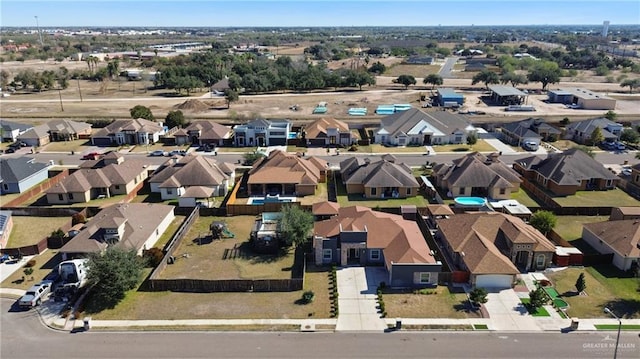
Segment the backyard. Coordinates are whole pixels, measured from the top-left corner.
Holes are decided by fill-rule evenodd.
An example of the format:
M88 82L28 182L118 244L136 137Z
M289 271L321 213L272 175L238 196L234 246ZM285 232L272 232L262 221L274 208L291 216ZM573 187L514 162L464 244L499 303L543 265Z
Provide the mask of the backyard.
M426 207L429 201L424 198L424 191L419 190L418 195L413 197L403 198L375 199L364 198L362 194L347 194L344 184L339 179L336 184L337 190L337 200L341 207L344 207L356 205L373 208L378 207L398 207L402 205L415 205L418 207Z
M71 220L71 216L59 217L46 217L24 216L12 216L14 225L7 244L7 248L15 248L24 246L37 244L39 241L48 236L63 225Z
M554 201L563 207L609 207L632 206L640 206L640 202L629 195L625 192L618 188L605 191L579 191L574 195L563 197L553 197Z
M536 202L536 200L529 195L522 187L520 187L517 192L511 193L510 199L516 200L521 204L527 207L537 207L541 206Z
M176 249L173 255L176 259L174 264L170 265L161 273L160 278L169 279L181 278L198 279L287 279L291 277L291 271L294 261L293 249L287 250L277 254L269 255L254 253L248 240L255 218L251 216L236 216L232 217L199 217ZM226 222L228 230L234 234L234 238L228 238L213 240L208 226L214 221L221 221Z
M329 318L331 303L329 295L327 269L312 266L308 266L305 275L304 287L303 291L287 292L220 293L193 293L129 291L125 298L114 308L95 312L95 303L89 300L86 306L85 314L91 315L93 319L102 320L149 320L172 319L246 319ZM315 294L315 298L310 304L302 305L299 301L303 292L311 289ZM244 326L236 326L235 330L244 330Z
M630 277L609 265L602 265L583 269L579 268L569 268L551 273L547 275L561 296L570 306L566 313L571 317L586 318L604 318L609 316L603 312L604 307L608 307L620 316L626 318L640 318L640 293L637 289L639 285L637 278ZM585 294L578 295L575 286L576 281L580 273L584 273L586 284Z
M479 312L469 312L467 309L467 297L465 293L453 293L447 286L439 286L436 288L422 290L423 295L419 292L405 292L397 290L385 289L383 293L383 298L388 316L392 318L396 317L403 318L480 318Z

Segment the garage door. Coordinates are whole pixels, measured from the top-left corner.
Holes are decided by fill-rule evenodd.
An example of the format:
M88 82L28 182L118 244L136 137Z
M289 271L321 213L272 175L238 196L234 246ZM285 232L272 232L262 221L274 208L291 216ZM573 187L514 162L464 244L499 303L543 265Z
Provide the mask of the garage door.
M511 288L513 280L513 275L480 275L476 277L476 287L487 288Z

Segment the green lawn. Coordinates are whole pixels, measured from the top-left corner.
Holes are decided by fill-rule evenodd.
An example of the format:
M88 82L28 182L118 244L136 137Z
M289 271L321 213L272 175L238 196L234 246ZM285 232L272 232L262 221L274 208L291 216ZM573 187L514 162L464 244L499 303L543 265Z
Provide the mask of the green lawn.
M553 198L561 207L609 207L632 206L640 206L640 202L618 188L606 191L578 191L575 195L564 197L555 197Z
M76 203L62 204L48 204L46 199L46 195L39 196L35 196L31 198L22 204L22 206L32 206L30 205L46 206L54 208L81 207L93 206L98 207L103 207L114 204L124 201L126 195L117 195L107 198L90 200L89 202Z
M378 207L398 207L402 205L415 205L418 207L426 207L428 200L424 198L424 194L421 190L417 196L401 199L372 199L365 198L360 194L347 194L345 186L338 180L337 189L337 197L339 205L342 207L357 205L373 208Z
M524 304L526 308L529 313L530 314L535 317L549 317L550 315L546 309L542 307L538 308L534 312L533 308L531 308L529 304L531 299L527 298L521 298L521 302Z
M511 199L516 200L521 204L528 207L537 207L541 206L522 188L518 188L520 189L516 192L511 194Z
M604 307L610 308L619 316L626 318L640 318L640 294L637 290L640 285L637 278L629 277L612 266L608 265L591 267L585 269L571 268L547 274L561 296L570 306L567 312L568 316L582 318L605 318L609 316L603 312ZM587 287L585 291L587 295L576 295L575 283L580 273L584 273Z
M594 325L597 330L618 330L619 325L617 324L598 324ZM640 330L640 325L626 324L621 325L621 330Z
M298 152L302 153L306 153L308 150L308 148L306 147L300 147L292 145L288 145L287 148L287 152L292 153L298 153Z
M608 220L609 216L557 216L557 223L555 227L554 226L554 231L567 241L573 241L581 238L582 232L583 224L590 223L600 222Z
M45 217L23 216L12 216L14 225L9 238L7 245L8 248L15 248L30 245L37 244L39 241L48 236L63 225L71 220L71 216L65 217Z

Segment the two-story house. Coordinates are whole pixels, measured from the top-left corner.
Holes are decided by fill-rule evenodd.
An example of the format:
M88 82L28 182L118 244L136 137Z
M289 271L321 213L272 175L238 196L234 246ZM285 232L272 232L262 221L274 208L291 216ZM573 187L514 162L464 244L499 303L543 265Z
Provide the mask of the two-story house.
M234 140L235 146L241 147L252 146L260 146L258 147L269 146L286 145L291 132L291 122L288 120L277 120L257 119L245 124L235 126L233 130L234 132Z

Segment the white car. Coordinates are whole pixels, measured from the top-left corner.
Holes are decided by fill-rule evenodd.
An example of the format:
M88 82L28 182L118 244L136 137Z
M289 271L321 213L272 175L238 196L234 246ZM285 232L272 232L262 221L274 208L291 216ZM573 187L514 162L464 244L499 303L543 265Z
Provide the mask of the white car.
M148 155L151 156L155 156L153 157L162 156L168 156L168 152L160 150L155 150Z

